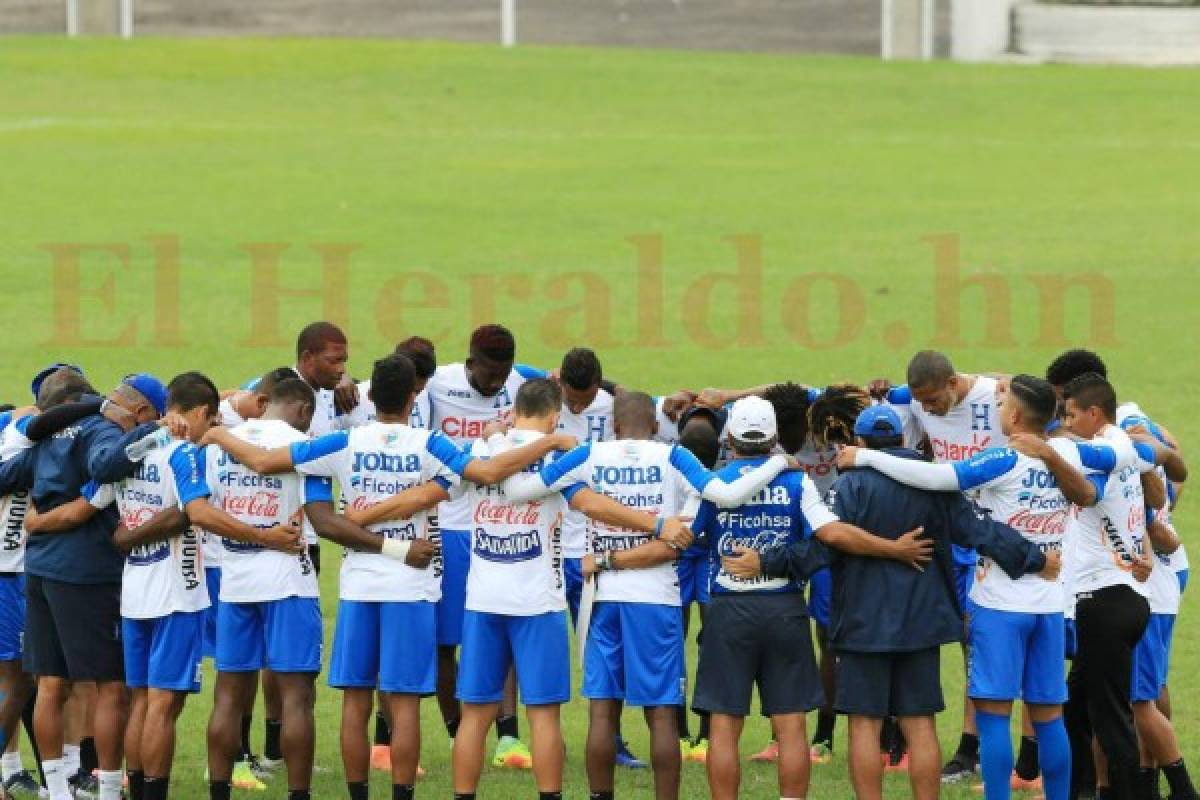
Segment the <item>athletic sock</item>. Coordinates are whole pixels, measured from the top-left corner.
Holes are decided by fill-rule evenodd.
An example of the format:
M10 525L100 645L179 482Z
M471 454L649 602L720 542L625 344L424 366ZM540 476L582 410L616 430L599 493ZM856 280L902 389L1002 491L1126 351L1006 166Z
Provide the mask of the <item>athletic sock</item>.
M98 800L121 800L123 787L123 772L120 770L101 770L97 773L99 788L99 796Z
M347 782L348 793L350 800L368 800L369 796L369 786L368 781L362 781L358 782Z
M265 726L264 757L275 761L283 759L280 743L282 722L277 720L266 719Z
M455 738L461 721L458 717L453 719L446 720L445 725L448 734L451 739Z
M961 736L959 746L955 754L978 760L980 751L980 740L978 735L964 732Z
M614 791L591 791L589 797L590 800L614 800Z
M816 730L813 737L812 744L824 743L832 749L832 745L836 720L836 715L832 710L818 710Z
M691 737L689 726L689 722L687 710L685 706L680 705L675 707L676 721L680 739L690 739Z
M94 737L86 737L81 740L79 748L80 752L80 762L79 771L89 775L98 770L99 765L95 745Z
M548 792L539 790L538 795L539 800L562 800L562 791L552 791Z
M17 752L5 753L0 757L0 773L2 773L3 780L6 782L14 775L23 771L22 758L19 749Z
M81 761L80 745L64 744L62 751L63 755L62 758L68 775L74 775L80 771Z
M287 797L287 800L311 800L311 791L308 789L289 789Z
M698 740L706 740L709 738L710 726L710 716L708 712L702 712L697 712L700 719L699 732L697 736Z
M519 738L519 729L516 715L499 716L496 721L496 725L497 735L502 738L507 736L514 738Z
M145 779L144 772L140 770L129 770L126 774L129 790L130 800L144 800L144 787Z
M163 777L146 777L144 780L144 800L167 800L168 796L169 782L169 777Z
M413 784L393 784L393 800L414 800L415 796L415 788Z
M46 788L50 794L50 800L71 800L71 794L68 783L68 777L64 761L62 758L42 761L42 767L46 780Z
M1070 794L1071 778L1071 757L1070 743L1063 719L1060 717L1048 722L1033 722L1037 742L1037 756L1043 781L1043 789L1046 800L1067 800Z
M1175 798L1185 798L1189 800L1196 797L1197 793L1183 759L1181 757L1178 761L1162 767L1162 771L1166 778L1169 786L1171 796Z
M209 796L210 800L231 800L231 784L229 780L223 781L209 781Z
M454 792L453 796L454 800L476 800L476 792Z
M243 715L241 718L241 742L240 746L241 750L237 760L240 761L249 761L253 754L252 746L250 741L253 721L253 715Z
M1038 743L1036 737L1023 736L1020 740L1019 750L1014 769L1018 777L1029 782L1036 779L1039 771L1038 756Z
M1140 800L1157 800L1155 781L1157 777L1156 772L1154 767L1142 766L1137 769L1134 789L1136 797Z
M374 745L379 746L385 746L390 744L391 732L385 716L381 711L376 711L375 716L375 722Z
M898 733L898 725L894 717L889 716L884 718L881 726L879 746L881 753L891 754L895 749L896 738Z
M984 784L984 800L1007 800L1011 797L1010 778L1013 768L1013 751L1010 736L1010 715L998 715L976 709L976 713L981 771Z

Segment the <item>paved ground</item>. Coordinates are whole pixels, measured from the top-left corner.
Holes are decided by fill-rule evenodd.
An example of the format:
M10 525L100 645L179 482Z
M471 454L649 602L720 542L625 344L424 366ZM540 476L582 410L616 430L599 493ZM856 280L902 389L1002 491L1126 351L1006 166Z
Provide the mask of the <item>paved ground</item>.
M519 38L525 42L553 44L589 44L710 49L876 54L879 46L879 0L519 0ZM136 24L139 32L151 35L374 36L496 42L499 36L499 0L231 0L136 0ZM0 0L0 33L58 33L64 29L63 0ZM116 0L84 0L88 2L112 2Z

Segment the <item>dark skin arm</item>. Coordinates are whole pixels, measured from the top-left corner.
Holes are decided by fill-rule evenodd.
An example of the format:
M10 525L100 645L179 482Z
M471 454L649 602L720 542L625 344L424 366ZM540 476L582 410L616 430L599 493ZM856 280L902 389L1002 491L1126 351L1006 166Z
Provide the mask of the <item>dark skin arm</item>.
M381 553L385 540L383 536L359 526L342 515L337 514L331 502L319 501L306 504L305 512L317 533L324 538L356 551L368 553ZM427 539L411 539L405 563L416 568L425 568L437 553L437 544Z
M480 485L494 485L536 462L555 450L569 450L574 448L578 443L575 437L563 434L547 435L527 444L504 452L486 459L472 459L462 473L463 478Z
M595 521L617 528L632 530L644 533L654 533L657 525L657 517L648 513L629 508L614 500L589 488L582 488L574 494L570 502L570 507ZM691 544L694 537L681 519L673 517L665 520L659 541L676 550L684 549Z
M1157 518L1147 524L1147 536L1155 552L1166 554L1174 553L1182 543L1179 536L1167 525Z
M225 451L238 462L249 469L262 475L275 474L292 471L293 467L289 446L267 449L256 446L236 437L225 426L212 426L202 439L202 444L213 444Z
M128 553L137 547L163 541L186 531L190 524L187 515L177 507L171 507L156 514L143 524L132 530L126 528L123 521L113 533L113 544L123 553Z
M39 512L31 506L25 518L25 528L30 535L41 535L73 531L89 520L99 510L83 497L78 497L49 511Z
M665 542L658 540L653 540L629 549L611 552L609 556L611 566L613 570L642 569L656 566L674 561L678 556L678 551ZM589 554L583 558L582 569L585 578L596 573L596 556Z
M1163 508L1169 503L1165 484L1161 477L1155 472L1145 472L1140 475L1141 483L1143 490L1145 505L1152 508Z
M1042 460L1054 476L1063 495L1072 503L1081 507L1089 507L1095 505L1098 499L1096 487L1088 480L1084 474L1067 461L1043 438L1032 434L1018 433L1009 438L1008 446L1025 455Z
M894 540L875 536L853 525L839 521L826 524L814 532L814 537L828 546L833 547L849 555L891 559L899 561L919 570L932 559L933 543L930 539L922 538L923 528L917 528Z
M407 489L380 502L362 509L347 508L344 515L349 520L355 524L364 527L374 524L396 520L409 519L417 512L429 509L449 499L449 492L436 482L431 481Z
M212 506L206 498L197 498L186 504L185 511L190 521L205 530L228 539L249 543L291 554L297 554L303 551L306 545L298 528L292 525L275 526L271 528L260 529L235 519L223 511Z

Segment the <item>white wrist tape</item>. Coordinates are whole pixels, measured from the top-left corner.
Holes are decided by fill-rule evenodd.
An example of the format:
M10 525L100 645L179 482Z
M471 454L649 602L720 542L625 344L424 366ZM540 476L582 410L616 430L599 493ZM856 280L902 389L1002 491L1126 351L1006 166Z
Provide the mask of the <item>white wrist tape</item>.
M401 562L405 562L412 542L405 540L401 540L385 539L382 545L381 554L385 556Z

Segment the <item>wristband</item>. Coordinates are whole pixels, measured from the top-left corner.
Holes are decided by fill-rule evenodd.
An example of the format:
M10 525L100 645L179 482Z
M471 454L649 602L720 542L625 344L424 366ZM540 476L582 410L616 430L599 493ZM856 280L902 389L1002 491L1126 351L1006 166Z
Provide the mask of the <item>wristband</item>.
M403 540L384 539L381 549L381 554L389 558L402 562L406 561L411 545L411 541Z
M654 531L654 536L657 540L657 538L661 538L662 532L664 525L664 520L661 516L656 519Z

